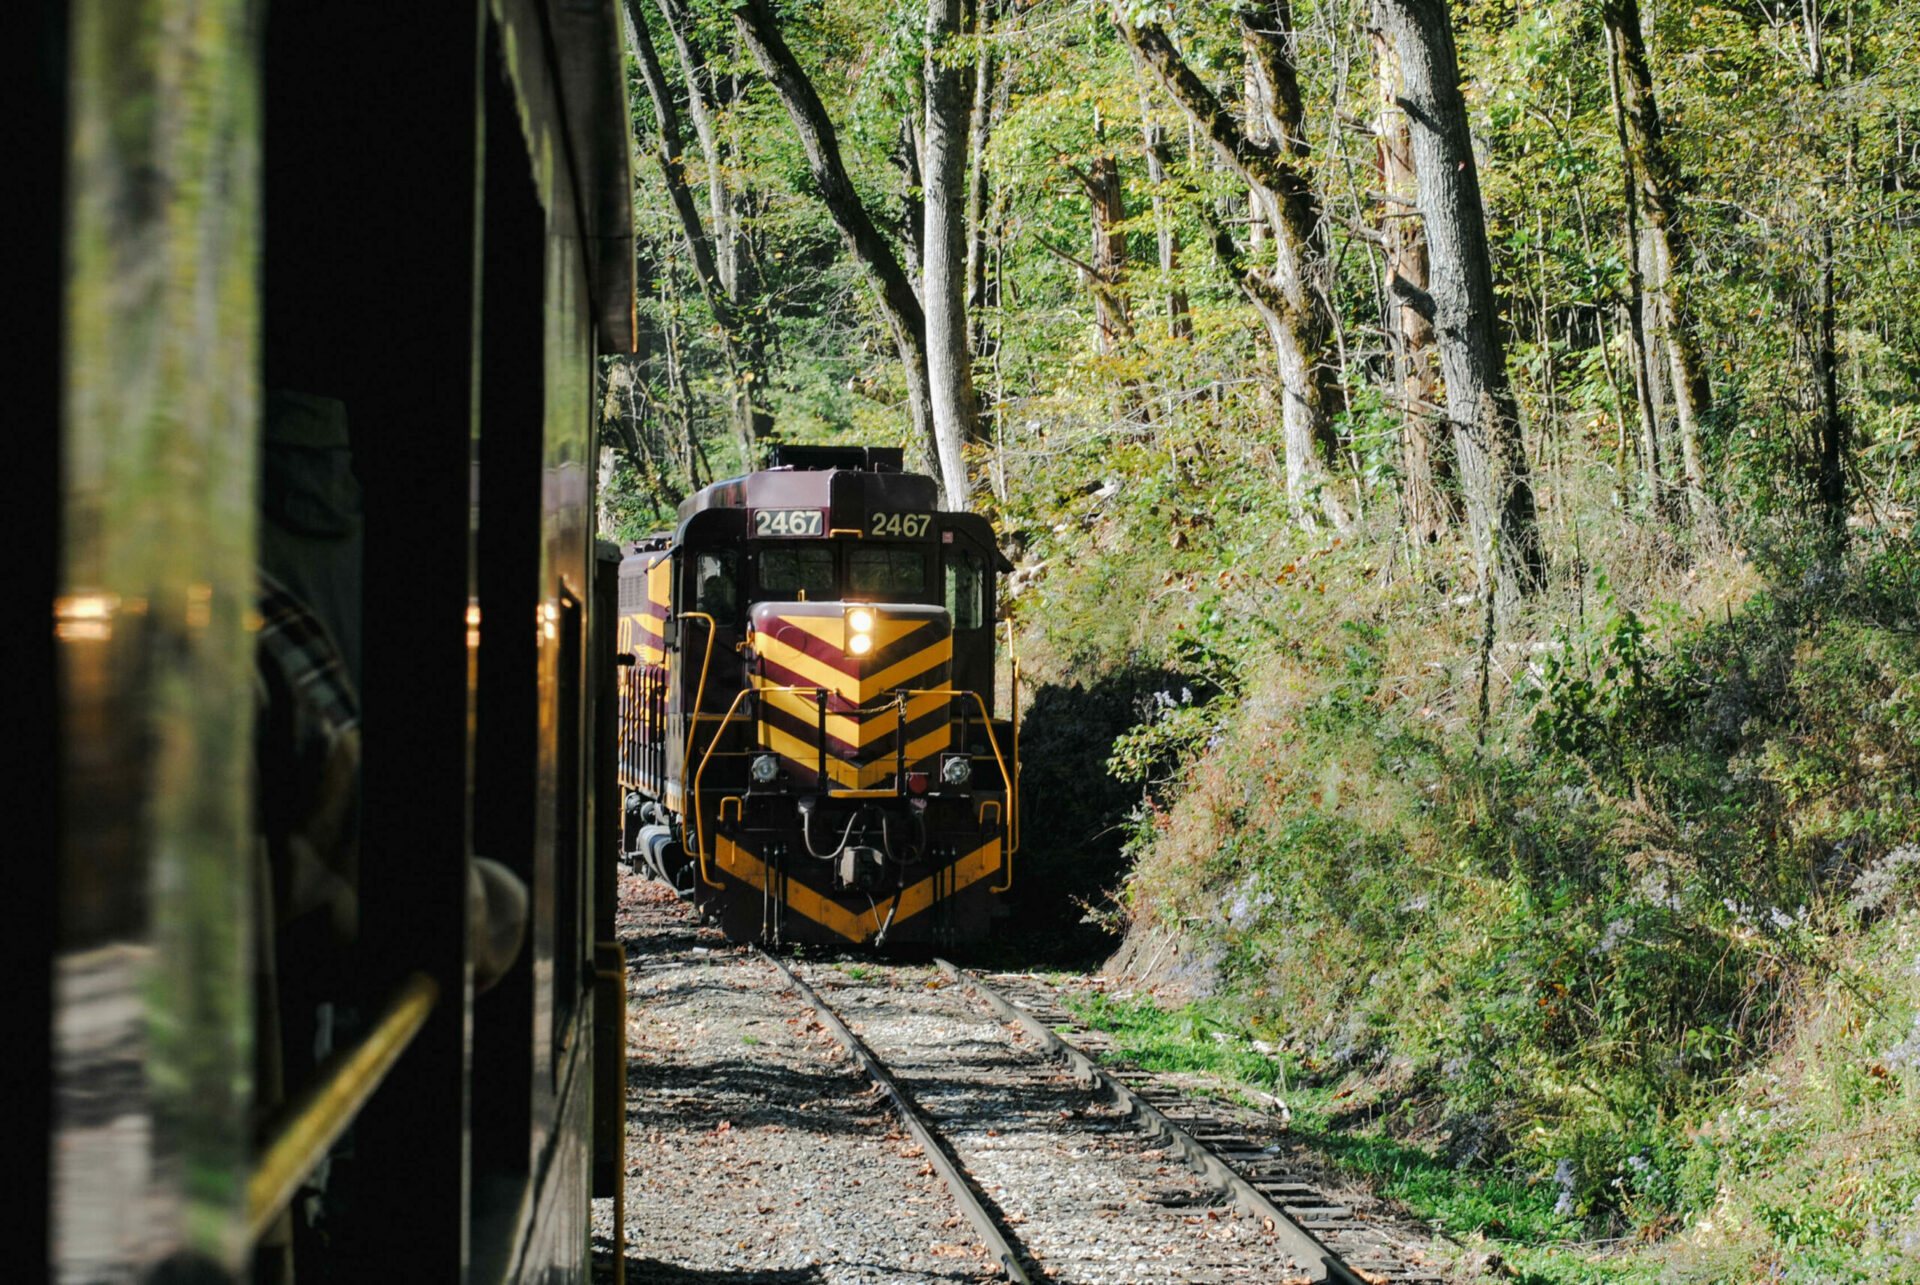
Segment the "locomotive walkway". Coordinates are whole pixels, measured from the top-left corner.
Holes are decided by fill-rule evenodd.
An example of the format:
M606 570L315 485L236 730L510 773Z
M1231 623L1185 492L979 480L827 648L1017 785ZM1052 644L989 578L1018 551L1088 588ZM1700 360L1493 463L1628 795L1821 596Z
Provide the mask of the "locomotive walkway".
M951 967L773 960L701 930L660 885L632 880L622 891L630 944L628 1281L765 1283L1022 1279L1114 1285L1130 1282L1420 1281L1437 1279L1389 1222L1363 1217L1287 1167L1285 1149L1252 1137L1219 1111L1145 1075L1104 1069L1051 1033L1069 1018L1033 980L977 978ZM889 1087L870 1089L864 1069Z

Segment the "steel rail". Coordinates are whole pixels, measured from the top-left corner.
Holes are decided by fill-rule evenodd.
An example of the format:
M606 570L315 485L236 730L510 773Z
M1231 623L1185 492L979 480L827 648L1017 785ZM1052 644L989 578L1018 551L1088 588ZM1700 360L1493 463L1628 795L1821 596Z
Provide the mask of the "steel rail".
M841 1045L850 1053L870 1079L886 1092L900 1118L953 1195L962 1212L1009 1280L1019 1285L1032 1285L1013 1247L960 1165L909 1097L880 1062L837 1014L779 958L761 950L761 957L774 967L813 1009Z
M1338 1285L1365 1285L1365 1278L1204 1145L1032 1015L1018 1007L972 973L938 957L934 962L950 979L984 1001L1004 1021L1017 1024L1054 1056L1069 1063L1079 1081L1101 1087L1118 1105L1154 1132L1245 1214L1264 1223L1310 1281L1331 1281Z

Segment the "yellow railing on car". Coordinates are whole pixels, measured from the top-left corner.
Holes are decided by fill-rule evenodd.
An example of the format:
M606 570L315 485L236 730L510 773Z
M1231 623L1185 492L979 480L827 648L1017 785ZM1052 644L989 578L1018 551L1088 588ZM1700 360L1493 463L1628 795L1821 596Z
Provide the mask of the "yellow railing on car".
M246 1188L248 1239L258 1241L366 1103L426 1021L437 1000L440 985L426 973L415 972L388 1001L365 1036L355 1044L333 1056L318 1069L314 1081L288 1106L283 1122L265 1148Z

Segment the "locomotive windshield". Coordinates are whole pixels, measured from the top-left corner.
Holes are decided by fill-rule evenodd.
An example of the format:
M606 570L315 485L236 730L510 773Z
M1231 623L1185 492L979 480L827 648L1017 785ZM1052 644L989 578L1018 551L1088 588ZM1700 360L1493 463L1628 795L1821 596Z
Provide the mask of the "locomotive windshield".
M926 553L921 547L860 544L848 550L847 596L856 599L882 601L908 601L918 599L926 589Z
M878 602L929 602L929 552L925 546L867 543L845 546L843 555L833 545L796 543L763 548L756 553L754 601L833 601L843 599Z
M758 555L759 598L763 600L832 601L838 596L834 549L818 544L766 549Z

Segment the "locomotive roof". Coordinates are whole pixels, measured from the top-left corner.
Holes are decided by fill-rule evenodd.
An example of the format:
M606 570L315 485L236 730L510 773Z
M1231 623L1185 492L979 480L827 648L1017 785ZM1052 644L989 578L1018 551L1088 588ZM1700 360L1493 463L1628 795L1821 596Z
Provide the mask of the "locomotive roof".
M682 502L677 513L682 522L703 510L721 508L846 508L855 514L877 509L932 512L938 507L934 480L922 474L854 468L818 468L784 465L713 483Z

